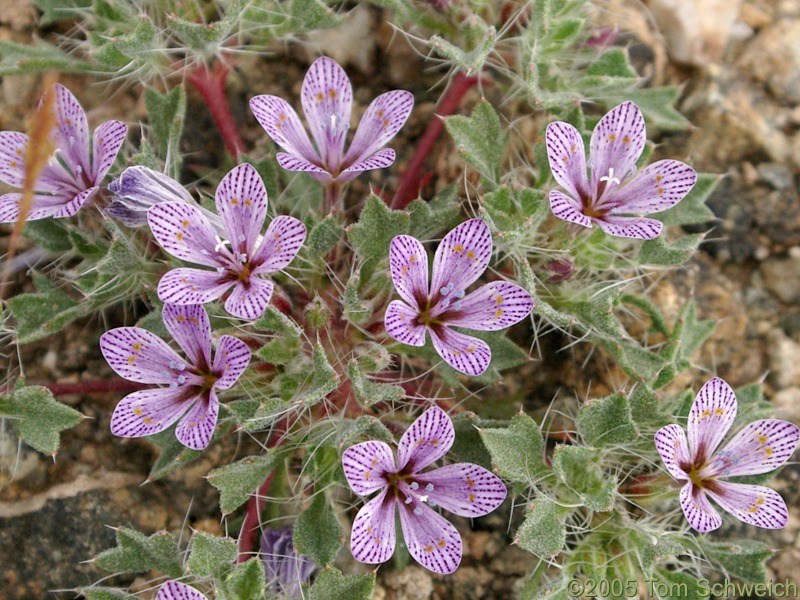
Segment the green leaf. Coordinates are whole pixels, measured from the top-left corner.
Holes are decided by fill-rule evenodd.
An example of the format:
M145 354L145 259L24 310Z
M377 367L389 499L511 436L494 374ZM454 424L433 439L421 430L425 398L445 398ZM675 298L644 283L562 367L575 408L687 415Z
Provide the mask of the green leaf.
M310 29L325 29L335 27L344 21L343 17L339 15L330 7L320 0L292 0L290 11L291 16L296 19L301 23L303 28Z
M515 541L520 547L540 557L555 556L563 549L566 539L566 529L564 524L558 516L555 504L544 496L539 496L529 509L525 519L516 534Z
M323 567L329 564L335 559L342 542L342 531L335 513L331 507L324 493L318 492L309 507L298 518L295 526L293 538L294 544L298 551L312 559L318 566Z
M53 70L64 73L94 71L103 71L102 66L83 61L44 41L37 41L32 44L21 44L9 41L0 40L0 77Z
M394 443L394 437L390 431L375 417L366 415L362 415L354 420L346 420L341 423L336 443L338 448L343 451L345 449L365 439L381 441L388 443Z
M247 400L233 401L228 403L228 408L234 415L244 431L251 432L261 431L268 428L280 418L286 415L287 410L291 410L291 402L279 397L274 397L263 400Z
M709 597L708 590L708 580L703 580L703 584L695 577L685 572L668 570L663 568L658 568L655 572L656 577L649 582L648 585L659 600L684 600L698 598L705 598Z
M410 215L410 222L408 234L420 240L431 239L441 232L454 228L461 219L461 214L456 188L452 186L446 188L430 201L418 200L412 201L407 208Z
M43 277L35 277L34 282L40 291L36 293L21 294L7 300L7 305L10 312L16 319L16 335L18 344L26 344L41 339L58 331L76 319L88 313L91 305L86 302L78 303Z
M361 275L362 281L369 281L377 264L388 256L390 243L395 236L407 233L410 225L410 217L407 212L391 210L377 195L369 195L358 222L346 229L348 238L354 249L357 256L363 263L361 267Z
M677 266L681 265L691 258L704 238L704 234L686 234L678 239L674 244L669 244L662 236L649 240L644 241L641 246L638 259L641 265L667 266Z
M344 229L330 214L323 219L315 224L311 229L304 245L308 256L324 263L326 256L340 240L344 238Z
M631 443L639 437L638 429L631 416L631 408L626 397L621 394L613 394L605 398L590 400L581 407L577 420L578 430L588 443L593 446L605 446Z
M28 222L25 226L24 235L41 247L51 252L63 253L72 250L73 246L68 233L67 226L64 220L48 218Z
M590 76L603 76L615 78L628 79L634 81L638 79L638 75L631 65L627 51L622 48L611 48L603 53L589 64L586 70L586 74Z
M280 365L288 364L295 360L300 353L303 332L301 327L290 317L277 310L274 306L270 305L262 316L252 324L257 330L270 332L275 334L275 339L269 341L256 351L256 355L261 359L271 364Z
M340 381L340 377L330 364L324 350L321 345L315 345L312 356L313 362L313 369L310 384L299 396L298 401L310 406L314 405L338 387Z
M467 75L473 74L481 69L495 45L497 36L495 28L488 25L473 12L471 20L466 18L463 22L467 28L472 29L467 31L467 37L473 39L472 50L466 51L437 35L430 37L429 44L434 52L451 61Z
M500 171L505 154L508 135L501 127L500 120L489 101L483 100L477 104L470 118L458 115L445 118L445 125L448 132L455 142L461 156L487 180L496 186L500 180Z
M519 414L513 418L508 428L501 428L479 429L480 435L491 456L493 466L503 477L516 482L532 484L538 481L547 470L544 461L544 441L538 426L532 418L525 414Z
M642 111L649 127L653 127L667 131L686 131L692 124L678 111L674 107L683 90L678 86L665 86L652 88L626 89L618 94L612 93L597 99L609 110L623 101L633 101Z
M96 557L95 561L98 566L110 572L119 573L141 573L154 569L162 572L172 578L177 578L183 575L181 557L176 538L167 532L157 532L149 537L137 531L126 528L118 528L116 532L117 547L104 551Z
M74 409L55 400L52 393L45 387L32 386L15 389L10 398L0 397L0 416L7 417L19 437L34 449L44 454L53 455L58 451L61 431L74 427L82 421L83 415Z
M658 219L667 224L687 225L705 223L716 219L713 211L707 206L706 202L716 187L722 176L714 174L700 173L695 185L689 193L674 207L657 215Z
M480 431L493 427L503 428L507 427L507 423L487 421L468 411L463 411L455 415L452 419L455 432L455 440L450 452L451 457L458 462L467 462L479 465L488 469L492 469L492 458L483 441Z
M72 19L79 19L85 17L87 9L91 8L92 0L34 0L34 3L42 12L39 22L39 26L48 26L63 20Z
M283 455L271 449L266 454L246 457L236 462L212 470L208 476L208 482L220 491L220 507L224 515L229 514L248 500L251 494L256 491L276 465Z
M369 379L361 372L358 361L353 358L348 365L348 376L357 399L362 405L367 406L383 402L390 402L400 400L405 396L405 391L401 386L392 384L375 382Z
M616 477L603 471L600 454L597 449L588 447L558 445L555 450L553 457L553 467L560 480L580 497L588 508L597 511L607 511L611 509L616 495L617 482Z
M663 368L666 363L664 359L635 343L625 340L617 342L604 339L597 342L608 350L616 359L624 371L635 381L641 382L650 380Z
M748 582L759 583L765 582L767 575L765 565L765 561L772 556L773 552L770 546L760 541L745 539L740 539L722 542L710 542L698 537L698 543L708 559L720 565L728 574Z
M80 588L76 591L87 600L138 600L138 597L130 594L121 589L102 587L93 587L91 588Z
M227 600L259 600L265 597L265 573L263 563L258 557L254 557L236 566L234 570L229 574L224 583L224 592Z
M319 573L314 583L308 591L308 600L371 600L375 582L375 573L373 572L357 575L345 576L337 570L332 568L326 568Z
M233 569L233 564L237 557L237 544L235 540L225 537L218 537L199 530L193 537L188 563L188 568L191 573L200 577L208 577L221 578Z
M184 88L181 84L163 95L151 87L145 88L145 101L150 121L150 130L153 141L153 146L167 165L166 173L170 176L177 179L179 177L182 160L179 144L183 129L186 107L186 96Z
M192 449L185 446L176 438L174 428L171 427L166 430L149 437L148 441L159 447L161 451L157 459L154 463L148 477L148 481L154 481L190 462L194 460L202 455L202 451Z
M345 286L343 297L343 318L354 325L359 325L364 323L372 317L374 309L372 302L361 297L359 290L361 287L361 272L357 267L351 274Z

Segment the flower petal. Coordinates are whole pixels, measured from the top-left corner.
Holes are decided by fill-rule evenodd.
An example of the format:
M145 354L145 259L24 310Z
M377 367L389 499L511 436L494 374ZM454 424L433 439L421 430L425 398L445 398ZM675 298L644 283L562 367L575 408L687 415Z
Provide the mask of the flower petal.
M323 163L329 171L338 171L341 164L346 133L349 127L352 102L352 87L346 73L337 62L324 56L314 61L305 75L301 90L301 101L306 118Z
M215 374L219 374L218 378L214 385L215 389L229 389L238 379L244 372L248 366L251 358L251 353L245 342L234 337L226 335L220 338L216 349L212 370Z
M397 458L398 471L416 473L443 457L451 448L455 438L454 429L450 418L445 411L437 406L433 406L416 419L403 435L398 445Z
M173 424L186 410L192 400L191 396L186 397L188 390L186 386L180 386L176 388L161 388L136 391L123 398L117 405L111 417L111 434L121 437L133 438L146 436L161 432Z
M185 305L165 304L162 311L163 322L172 337L179 345L194 366L205 368L210 365L212 340L211 339L211 329L208 316L202 305Z
M481 340L453 330L448 327L429 328L434 348L441 357L451 366L462 373L473 376L481 375L487 368L491 360L491 351L487 344Z
M752 422L739 431L733 439L729 441L723 449L717 452L709 466L710 476L722 477L755 475L769 472L781 466L792 456L800 440L800 427L787 421L772 419L765 419Z
M593 219L607 234L615 236L649 240L659 236L663 228L663 223L655 219L651 219L638 217L625 217L614 215L606 215L604 218Z
M688 482L681 488L680 495L680 499L681 507L687 520L692 528L700 532L708 532L716 529L720 527L722 523L722 518L716 510L710 503L705 493L702 489L696 487L692 482Z
M387 486L385 475L396 471L394 459L391 449L386 443L378 441L368 441L350 447L343 453L342 458L343 469L349 485L356 494L362 496L368 495Z
M14 192L0 195L0 223L9 223L17 221L19 217L19 205L21 200L22 194Z
M108 121L103 123L95 129L93 136L93 158L92 167L93 171L91 179L95 184L99 183L103 179L114 162L123 143L124 143L127 133L127 126L123 123L119 121Z
M725 510L743 522L767 529L780 529L786 526L788 522L788 512L785 502L778 493L768 487L722 481L715 481L713 487L706 490L708 494Z
M176 364L185 364L185 360L169 347L165 341L149 331L135 327L122 327L106 331L100 338L99 343L101 351L108 364L119 376L135 382L160 384L171 383L176 379L170 369Z
M556 190L552 190L549 195L550 204L551 210L556 217L562 220L580 225L588 228L592 228L592 219L584 214L580 205L575 199Z
M654 443L670 475L677 480L688 480L689 478L687 474L681 465L690 465L692 461L690 457L686 436L684 431L679 425L673 424L660 428L654 436Z
M384 323L385 328L388 335L396 340L409 345L417 347L425 346L425 334L427 327L416 323L416 320L419 315L418 311L410 307L402 301L397 300L390 302L385 314Z
M217 236L212 226L199 209L195 207L182 202L164 202L154 206L147 212L147 218L151 231L161 246L170 254L183 260L207 266L217 266L225 264L218 250Z
M302 124L294 109L284 100L278 97L269 95L260 95L251 98L249 103L251 110L258 121L273 141L290 154L316 165L321 164L320 158L314 149Z
M708 462L719 444L729 430L736 416L737 410L737 403L735 395L730 386L722 379L715 377L708 381L701 389L696 396L688 416L687 429L690 454L696 463L701 464Z
M276 156L277 161L281 167L288 171L295 172L307 172L319 180L324 182L333 180L328 171L303 158L293 154L278 152Z
M206 596L189 586L176 581L168 581L160 588L155 600L207 600Z
M25 175L26 171L25 166L25 154L28 141L28 136L22 133L7 131L2 131L0 134L0 181L16 188L22 188L24 183Z
M457 463L416 475L416 479L420 485L420 492L424 489L429 501L433 501L444 509L460 516L469 517L478 517L492 512L505 500L507 493L506 487L500 478L482 467L468 463ZM428 484L433 488L427 489Z
M380 494L368 502L359 510L352 527L350 544L352 556L359 562L370 564L382 563L388 560L394 552L396 543L395 509L396 501L391 497L387 497L388 488L383 490Z
M158 285L157 290L158 297L162 302L181 305L202 304L212 301L222 296L226 290L230 288L233 283L225 279L225 275L212 271L190 268L178 268L170 271L163 275Z
M26 222L46 218L64 218L74 216L82 206L90 202L98 191L100 187L93 187L82 191L73 197L71 192L65 195L34 194L31 210L26 217ZM17 221L19 217L19 207L22 195L18 193L11 193L0 196L0 223Z
M649 165L624 185L613 190L603 200L603 205L613 205L611 212L615 214L619 213L648 214L660 212L671 208L686 196L696 183L697 173L693 168L679 161L671 160L662 160Z
M89 159L89 129L85 112L75 97L67 88L60 84L55 84L48 93L55 93L55 101L54 106L56 122L56 126L52 134L55 144L72 171L72 175L76 180L80 179L82 174L91 175Z
M256 266L254 274L277 272L287 267L295 257L305 241L307 232L305 225L298 219L288 216L279 216L272 220L259 246L255 251L252 261Z
M636 163L644 148L646 141L645 121L639 108L632 102L624 102L613 109L602 118L593 131L590 143L591 190L597 190L601 177L609 176L622 179L635 169ZM614 176L610 175L613 168Z
M478 279L488 265L493 250L492 237L487 224L481 219L471 219L461 224L448 233L442 240L435 253L433 264L431 289L432 295L438 295L439 291L447 286L452 286L451 293L457 293L464 290Z
M415 499L409 504L396 503L399 507L401 525L405 541L411 556L424 567L436 573L443 574L453 573L459 566L462 555L462 541L458 532L452 524L425 504Z
M267 193L261 177L252 165L245 163L232 169L222 180L216 189L215 200L217 211L224 224L234 254L246 253L248 257L252 257L256 241L261 232L267 213Z
M272 281L255 276L250 276L247 285L238 281L225 303L225 309L232 315L247 320L254 320L260 317L266 309L274 289L274 285Z
M394 137L407 120L414 105L414 98L412 93L402 90L394 90L380 95L371 102L360 121L350 147L342 163L347 166L351 166L364 160L373 155Z
M108 189L113 195L113 201L105 212L129 227L137 227L147 224L147 212L152 206L167 201L191 203L192 199L180 183L160 172L141 166L134 166L126 169L108 185Z
M382 149L364 159L357 162L346 169L342 170L341 174L335 180L342 182L349 181L357 176L364 171L389 167L394 163L396 156L394 149Z
M394 285L400 297L410 305L419 307L425 305L428 295L428 258L424 247L416 238L406 235L400 235L393 238L390 244L389 254L391 274Z
M189 411L181 420L176 429L176 437L183 445L196 450L201 450L207 447L212 437L218 417L219 403L215 391L212 387L207 394L198 397Z
M584 143L582 137L576 128L565 122L553 122L548 125L546 132L546 145L548 158L551 170L556 181L574 198L588 195L588 185Z
M533 301L529 293L518 285L503 281L496 281L485 285L474 291L461 300L450 306L446 313L440 317L449 326L457 326L477 330L494 331L506 328L520 321L529 315L533 307Z

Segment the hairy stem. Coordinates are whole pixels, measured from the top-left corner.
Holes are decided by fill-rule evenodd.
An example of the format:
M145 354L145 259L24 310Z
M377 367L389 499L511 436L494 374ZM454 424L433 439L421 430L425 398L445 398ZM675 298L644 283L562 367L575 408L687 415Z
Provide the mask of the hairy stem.
M217 61L210 70L202 64L189 72L187 79L201 95L208 108L226 147L227 151L236 159L245 146L239 134L236 122L233 118L225 91L225 81L229 70L222 62Z
M32 383L27 385L39 385L45 387L52 392L54 396L79 395L113 392L129 392L144 389L148 386L135 382L122 379L115 379L113 380L94 380L78 382L62 383ZM4 386L0 388L0 393L7 394L12 389Z

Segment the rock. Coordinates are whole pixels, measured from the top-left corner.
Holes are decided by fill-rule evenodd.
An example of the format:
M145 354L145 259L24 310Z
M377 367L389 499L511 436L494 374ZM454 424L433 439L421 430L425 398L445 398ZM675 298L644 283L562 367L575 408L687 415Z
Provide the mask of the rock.
M387 574L384 580L384 584L387 591L386 596L387 600L425 600L429 598L433 595L434 589L433 581L429 571L419 566L410 565L402 571L392 571Z
M758 81L765 83L769 91L783 102L794 103L800 102L800 19L788 19L778 21L763 28L749 44L739 63L739 67L747 72Z
M770 376L777 388L787 388L800 385L800 345L789 338L779 329L773 329L768 336L769 342L768 346L769 362L771 371Z
M775 394L771 401L775 407L775 417L781 419L787 420L800 425L800 387L794 386L782 390Z
M766 287L783 302L789 304L800 302L800 259L791 257L783 259L773 259L765 261L761 264L761 269Z
M774 189L781 191L788 189L793 183L793 175L790 169L784 164L772 162L758 164L757 171L761 179L770 185Z
M370 73L374 72L375 37L371 31L375 25L372 12L368 6L360 5L348 13L343 23L336 28L310 32L307 36L307 43L302 46L307 53L308 63L312 62L318 55L326 55L333 59L343 67L354 66L364 73Z

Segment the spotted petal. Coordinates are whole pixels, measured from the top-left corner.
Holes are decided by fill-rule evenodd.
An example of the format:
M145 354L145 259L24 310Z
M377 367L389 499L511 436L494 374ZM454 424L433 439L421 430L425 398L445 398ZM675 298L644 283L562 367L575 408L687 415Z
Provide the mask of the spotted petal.
M217 236L214 229L199 209L182 202L164 202L154 206L147 212L147 218L151 231L161 246L172 255L183 260L207 266L218 266L224 263L218 250Z
M689 480L688 475L680 465L690 465L692 461L690 457L688 445L685 432L679 425L673 424L659 429L655 435L654 439L655 445L670 475L677 480Z
M208 316L204 308L200 305L185 305L165 304L162 313L164 323L172 338L179 344L191 363L197 366L206 366L210 364L211 356L211 329Z
M136 391L123 398L117 405L111 417L111 434L121 437L132 438L147 436L163 431L173 424L186 410L192 400L191 396L187 397L190 389L185 386L180 386L176 388L161 388Z
M379 495L365 504L359 511L353 523L350 545L353 557L360 562L370 564L378 564L389 560L394 552L396 543L395 508L396 501L392 497L387 497L388 489L384 489Z
M90 202L98 191L100 187L93 187L82 191L74 196L70 193L63 195L35 194L33 200L31 209L26 218L26 222L46 218L64 218L74 216L82 206ZM0 223L16 221L19 217L19 210L22 193L10 193L0 196Z
M425 333L427 329L425 326L417 324L416 321L419 315L418 311L410 307L403 301L397 300L390 302L385 315L384 324L387 334L398 341L412 346L419 347L424 346L425 342Z
M601 177L609 176L612 168L615 177L622 179L635 169L636 162L641 155L646 142L645 121L639 108L632 102L624 102L613 109L602 118L593 131L590 144L591 189L597 190Z
M213 372L220 375L214 385L215 389L229 389L238 379L244 372L249 364L251 357L251 353L245 342L234 337L226 335L220 338L217 346L212 369Z
M425 504L415 499L409 504L397 503L400 509L400 519L405 541L411 556L424 567L436 573L443 574L453 573L459 565L462 557L462 543L460 535L452 524Z
M260 317L265 311L273 292L274 284L269 280L254 276L250 276L247 286L241 282L237 283L225 303L225 309L231 314L242 319L254 320Z
M201 450L207 447L213 434L218 417L219 403L214 389L212 387L206 395L199 396L192 407L181 420L176 429L176 437L183 445L196 450Z
M423 245L414 237L406 235L398 235L391 240L389 252L391 275L395 288L402 299L412 306L424 306L428 296L428 257Z
M503 281L498 281L484 285L451 306L441 318L446 321L448 326L457 326L477 330L494 331L506 328L520 321L529 315L533 307L533 301L529 293L518 285Z
M93 144L92 181L97 184L101 182L114 162L123 143L124 143L127 133L127 126L123 123L119 121L107 121L95 129L93 136Z
M278 152L276 156L277 161L280 166L288 171L295 172L307 172L313 177L323 182L327 182L332 180L331 176L325 168L320 167L306 159L293 154Z
M488 265L493 250L492 237L488 227L482 219L471 219L461 224L448 233L442 240L435 253L433 264L431 290L432 294L437 294L441 289L452 285L453 293L457 293L464 290L478 279Z
M386 474L395 472L395 464L391 449L386 443L378 441L369 441L349 447L343 454L342 459L343 469L349 485L356 494L363 496L368 495L382 488L387 486Z
M717 452L710 467L712 476L722 477L755 475L769 472L781 466L792 456L800 440L800 428L792 423L782 420L766 419L753 422L744 427L723 449Z
M316 165L320 165L320 158L314 149L302 124L294 109L284 100L278 97L269 95L261 95L251 98L249 105L255 117L273 141L290 154Z
M551 170L556 181L574 198L578 198L588 193L588 185L584 143L582 137L576 128L566 122L553 122L548 125L545 138L548 158Z
M228 239L235 254L245 253L248 257L252 256L256 241L261 232L267 213L267 193L261 177L252 165L245 163L232 169L222 180L216 189L215 200L217 211L228 234Z
M155 600L207 600L205 596L193 588L177 581L168 581L160 588Z
M85 112L72 93L62 85L56 83L48 93L55 93L55 100L54 104L56 123L52 136L57 147L72 171L72 175L77 179L81 176L81 173L90 174L89 151L89 129Z
M469 517L478 517L489 513L496 509L506 498L507 490L501 479L489 471L480 466L468 463L458 463L440 468L417 475L416 478L427 497L444 509L460 516Z
M104 357L113 370L123 378L140 383L164 384L173 382L174 378L169 369L177 364L185 365L186 361L167 345L165 341L149 331L135 327L122 327L107 331L100 338L100 348Z
M313 62L305 76L301 90L301 101L306 118L324 165L330 170L338 171L342 158L345 139L349 125L352 103L352 87L346 73L339 64L324 55Z
M692 528L700 532L708 532L716 529L720 527L722 523L722 518L716 510L710 503L705 493L691 482L687 482L682 488L680 492L680 499L681 507L687 520Z
M625 217L614 215L608 215L602 218L593 219L607 234L615 236L649 240L659 236L663 228L663 223L655 219L651 219L638 217Z
M604 205L613 204L612 213L620 213L647 214L660 212L671 208L686 196L696 183L697 173L693 168L679 161L671 160L661 160L646 167L623 186L614 189L603 201Z
M746 523L769 529L780 529L786 526L788 522L788 512L785 502L778 493L768 487L721 481L716 481L714 487L706 491L722 508L740 520Z
M416 473L443 457L451 448L455 438L454 429L450 418L445 411L440 408L433 406L422 414L406 431L398 444L397 459L398 470L403 470L407 472Z
M734 392L724 380L715 377L708 381L697 394L689 413L687 426L689 447L692 458L701 464L707 462L729 430L736 416L737 410L737 402Z
M157 289L157 293L160 300L166 303L185 305L190 304L204 304L212 301L222 296L225 291L231 287L231 282L225 279L225 275L217 272L191 268L181 268L171 270L161 277Z
M395 136L406 121L414 105L414 97L410 92L402 90L394 90L380 95L372 101L360 121L352 142L344 161L344 165L354 165L372 156Z
M562 220L580 225L588 228L592 228L592 219L584 214L580 205L575 199L557 190L552 190L549 195L551 210L556 217Z
M491 360L491 351L487 344L481 340L453 330L448 327L429 328L433 345L438 354L451 366L462 373L473 376L481 375L488 367Z
M284 269L290 264L297 254L305 241L307 231L305 225L298 219L288 216L280 216L272 220L266 232L260 245L256 250L253 261L257 266L254 272L255 274L276 272Z
M0 181L16 188L22 188L24 183L25 175L25 154L28 141L28 136L22 133L6 131L0 132Z
M394 149L382 149L364 159L357 162L342 171L336 180L340 182L346 182L356 177L363 171L390 167L394 162L396 157Z

